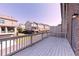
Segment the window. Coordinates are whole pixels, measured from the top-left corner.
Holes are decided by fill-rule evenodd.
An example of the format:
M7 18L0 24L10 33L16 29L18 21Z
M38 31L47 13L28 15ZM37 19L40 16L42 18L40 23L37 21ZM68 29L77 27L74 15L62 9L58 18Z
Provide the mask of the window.
M1 27L1 33L5 33L5 27Z
M9 33L14 32L14 27L7 27Z
M4 24L4 19L0 19L0 24Z

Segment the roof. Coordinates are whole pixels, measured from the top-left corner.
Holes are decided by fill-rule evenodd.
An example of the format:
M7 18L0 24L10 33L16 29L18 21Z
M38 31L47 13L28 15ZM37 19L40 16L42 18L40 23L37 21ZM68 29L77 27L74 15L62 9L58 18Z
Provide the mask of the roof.
M17 22L18 21L13 18L14 17L8 16L0 16L0 18L7 20L9 20Z
M14 27L16 26L5 25L1 25L0 23L0 28L1 26L4 27Z

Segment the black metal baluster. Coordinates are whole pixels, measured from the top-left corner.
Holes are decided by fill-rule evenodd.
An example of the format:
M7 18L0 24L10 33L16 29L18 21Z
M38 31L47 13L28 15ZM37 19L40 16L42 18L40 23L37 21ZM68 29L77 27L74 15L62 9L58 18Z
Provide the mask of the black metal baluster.
M3 49L2 44L2 40L1 42L1 57L3 54L3 52L2 47Z
M11 39L10 41L10 55L11 53Z
M19 39L19 50L20 48L20 37Z
M18 38L14 40L16 40L16 52L19 48L19 39Z
M6 42L5 47L5 55L7 55L7 39L6 41L5 44Z
M25 47L27 47L27 37L25 37Z
M20 41L21 43L21 50L22 48L23 44L22 46L23 42L23 36L20 40L22 41Z
M42 34L42 41L43 39L43 32Z
M23 36L21 39L21 50L23 47Z
M16 49L15 50L17 51L18 46L17 42L18 44L18 39L15 39L16 44L15 42L15 44L16 48L15 46Z
M13 53L15 50L15 38L13 41Z
M32 45L32 34L31 36L31 47Z
M23 38L23 49L24 47L24 36Z
M24 48L24 36L22 39L22 48Z
M26 44L25 40L25 36L24 39L24 48L25 46L25 42Z

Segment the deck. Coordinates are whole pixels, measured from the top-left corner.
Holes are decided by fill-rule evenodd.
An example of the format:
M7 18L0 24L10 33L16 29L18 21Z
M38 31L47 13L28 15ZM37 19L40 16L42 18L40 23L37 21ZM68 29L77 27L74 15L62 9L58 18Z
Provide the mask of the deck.
M47 38L33 45L31 46L33 47L29 47L19 52L12 56L75 56L73 51L70 45L69 46L69 41L68 43L67 39L54 37L50 37L48 38Z

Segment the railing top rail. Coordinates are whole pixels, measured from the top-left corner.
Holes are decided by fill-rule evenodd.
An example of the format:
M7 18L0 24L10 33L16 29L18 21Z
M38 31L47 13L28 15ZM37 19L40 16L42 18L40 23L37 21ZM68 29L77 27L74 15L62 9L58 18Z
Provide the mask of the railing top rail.
M52 32L52 31L49 33L56 33L61 34L59 33L64 34L66 33L64 32Z

